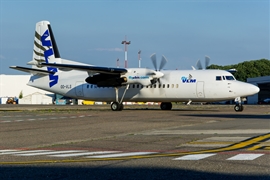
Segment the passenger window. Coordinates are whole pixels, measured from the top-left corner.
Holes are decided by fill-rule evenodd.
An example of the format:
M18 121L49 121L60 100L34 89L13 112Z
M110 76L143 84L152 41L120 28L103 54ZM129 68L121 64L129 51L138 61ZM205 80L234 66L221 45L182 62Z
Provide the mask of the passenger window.
M154 88L156 88L156 84L154 84Z
M169 86L171 85L167 84L167 88L171 87Z
M141 85L137 84L137 88L141 87L139 86Z
M176 84L176 88L178 88L178 84Z
M161 86L163 85L159 84L159 88L161 88Z
M163 84L163 88L165 88L165 84Z
M171 87L174 88L174 84L172 84Z
M145 86L141 85L141 89L142 88Z
M218 81L222 80L221 77L222 76L216 76L216 80Z

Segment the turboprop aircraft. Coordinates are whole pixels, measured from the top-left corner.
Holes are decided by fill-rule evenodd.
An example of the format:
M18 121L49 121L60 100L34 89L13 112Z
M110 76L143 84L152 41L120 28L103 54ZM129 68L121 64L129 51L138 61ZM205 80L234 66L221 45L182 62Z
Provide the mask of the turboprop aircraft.
M34 41L33 58L28 64L33 66L31 67L10 66L10 68L30 73L31 75L28 85L68 97L79 99L111 102L111 108L114 112L123 110L123 102L160 102L160 108L163 110L172 110L172 102L188 102L189 105L192 102L212 102L230 100L235 100L236 104L234 108L235 111L243 111L243 107L242 102L245 97L255 94L259 92L259 88L254 85L238 81L234 77L231 73L223 70L162 70L167 61L163 55L158 69L156 57L155 53L151 57L155 70L147 68L126 68L104 67L86 64L61 58L56 43L51 26L49 21L39 21L36 25Z

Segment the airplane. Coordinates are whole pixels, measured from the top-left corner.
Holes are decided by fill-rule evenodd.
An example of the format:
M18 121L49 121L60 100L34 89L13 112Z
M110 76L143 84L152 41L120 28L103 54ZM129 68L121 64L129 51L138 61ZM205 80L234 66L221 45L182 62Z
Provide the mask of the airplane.
M155 70L147 68L122 68L97 66L69 60L61 58L51 26L50 21L41 21L36 23L33 53L33 59L27 64L33 67L10 66L10 68L26 72L31 74L30 79L27 85L76 99L111 102L111 110L116 111L120 111L124 109L123 102L160 102L160 106L161 110L172 110L172 102L188 102L187 104L194 102L214 102L231 100L235 100L236 104L233 109L239 113L244 109L242 103L247 96L253 95L259 92L259 88L254 85L236 80L230 72L223 70L162 70L167 61L166 57L163 55L158 69L157 66L156 53L150 57L155 68Z

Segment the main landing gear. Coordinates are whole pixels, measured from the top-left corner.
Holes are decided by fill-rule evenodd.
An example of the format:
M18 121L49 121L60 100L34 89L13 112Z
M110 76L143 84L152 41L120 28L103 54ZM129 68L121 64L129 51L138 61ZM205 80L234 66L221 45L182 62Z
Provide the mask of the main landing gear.
M124 97L128 88L129 88L129 83L126 87L125 91L124 92L120 101L119 102L118 93L119 87L115 87L116 99L116 101L112 102L111 107L112 110L115 111L122 111L124 107L122 103Z
M119 111L123 110L123 104L118 102L113 102L111 105L111 109L114 111Z
M245 109L244 108L242 104L242 100L241 97L236 97L238 98L235 98L236 105L234 106L234 110L237 112L241 112Z
M170 102L162 102L160 105L161 110L171 110L172 108L172 103Z

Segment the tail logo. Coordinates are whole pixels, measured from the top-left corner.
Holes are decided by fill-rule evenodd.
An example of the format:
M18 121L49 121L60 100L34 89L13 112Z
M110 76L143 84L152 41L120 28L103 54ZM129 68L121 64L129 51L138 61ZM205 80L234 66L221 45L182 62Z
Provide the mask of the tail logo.
M53 52L51 40L45 40L50 36L49 33L48 28L41 37L42 46L45 47L46 47L50 48L44 51L44 55L46 63L49 63L49 57L55 54L53 53L55 52ZM50 83L49 81L49 86L51 87L57 84L58 82L58 75L52 74L50 74L49 77ZM57 68L51 67L47 67L48 72L49 71L56 72L58 71Z

